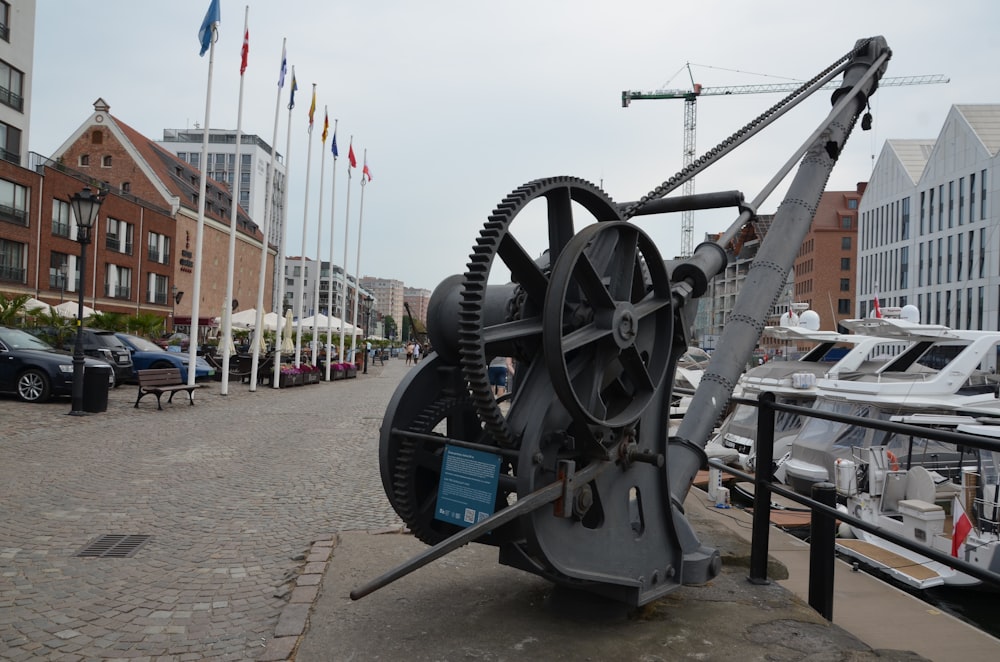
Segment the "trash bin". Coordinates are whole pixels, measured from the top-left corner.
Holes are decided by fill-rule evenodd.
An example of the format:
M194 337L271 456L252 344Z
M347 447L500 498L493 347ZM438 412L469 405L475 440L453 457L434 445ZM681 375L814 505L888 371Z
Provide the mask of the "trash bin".
M109 389L112 370L111 366L91 366L85 366L83 385L83 411L91 413L101 413L107 411Z

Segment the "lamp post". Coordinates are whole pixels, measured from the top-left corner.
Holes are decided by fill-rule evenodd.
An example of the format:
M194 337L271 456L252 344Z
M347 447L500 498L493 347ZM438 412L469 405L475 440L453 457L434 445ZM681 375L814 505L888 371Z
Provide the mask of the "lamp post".
M60 305L64 302L65 289L66 285L66 281L68 270L68 263L64 260L58 268L58 272L60 275L61 288Z
M177 302L179 289L178 288L175 284L171 289L171 322L169 330L170 334L174 332L175 322L175 310Z
M77 327L73 358L72 397L72 406L70 415L85 415L83 408L83 398L84 358L82 333L86 263L86 248L91 239L90 233L98 215L99 209L104 200L105 195L104 191L94 194L89 187L73 195L69 201L77 222L77 240L80 245L80 267L79 271Z

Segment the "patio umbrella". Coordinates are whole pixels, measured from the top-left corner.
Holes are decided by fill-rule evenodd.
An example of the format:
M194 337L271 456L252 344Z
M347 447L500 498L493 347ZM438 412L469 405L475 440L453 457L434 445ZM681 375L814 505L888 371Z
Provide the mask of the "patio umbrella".
M231 314L231 326L234 328L253 328L256 321L256 309L248 309Z
M265 330L277 332L279 329L281 318L276 312L270 312L263 315L262 320L262 325Z
M54 306L54 310L59 313L62 317L69 318L76 318L78 315L78 303L74 301L67 301ZM83 306L83 315L85 318L97 314L96 310L85 305Z
M281 347L281 352L295 352L295 345L292 338L293 322L292 311L290 309L286 311L285 316Z
M32 297L27 300L24 305L23 308L26 313L33 314L51 314L55 309L49 304Z

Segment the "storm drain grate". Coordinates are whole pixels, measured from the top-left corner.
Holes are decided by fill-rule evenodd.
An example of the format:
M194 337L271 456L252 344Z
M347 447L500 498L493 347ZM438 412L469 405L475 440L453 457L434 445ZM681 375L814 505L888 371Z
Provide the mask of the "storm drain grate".
M89 544L75 555L79 557L117 558L128 558L132 556L153 537L149 535L135 535L107 534L101 536Z

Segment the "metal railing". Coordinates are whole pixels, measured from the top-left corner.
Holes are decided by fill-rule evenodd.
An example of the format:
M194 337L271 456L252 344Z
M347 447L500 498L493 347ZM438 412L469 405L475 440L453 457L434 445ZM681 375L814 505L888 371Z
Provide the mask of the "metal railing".
M124 299L131 299L131 288L127 286L120 286L112 284L105 284L105 296L113 298Z
M763 393L757 400L737 399L733 401L758 407L756 447L756 475L747 474L716 460L709 460L709 466L755 483L749 582L760 584L768 584L767 571L770 525L771 495L776 494L797 502L811 511L808 604L828 620L832 620L837 522L841 521L934 561L943 564L1000 589L1000 574L983 569L963 559L952 556L836 509L836 487L828 482L814 484L811 498L800 494L773 479L775 412L780 411L807 417L824 419L892 433L928 439L980 450L1000 452L1000 443L973 435L945 430L820 411L805 407L776 403L773 393Z

